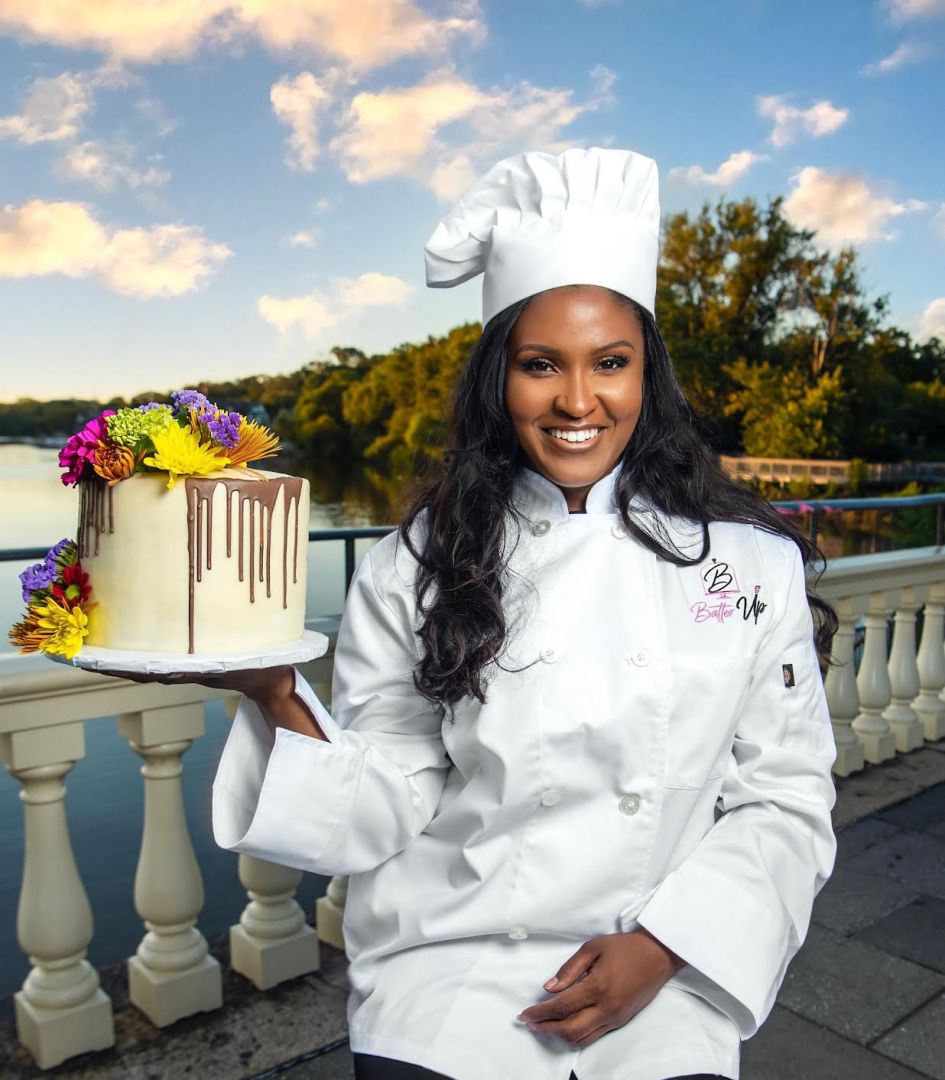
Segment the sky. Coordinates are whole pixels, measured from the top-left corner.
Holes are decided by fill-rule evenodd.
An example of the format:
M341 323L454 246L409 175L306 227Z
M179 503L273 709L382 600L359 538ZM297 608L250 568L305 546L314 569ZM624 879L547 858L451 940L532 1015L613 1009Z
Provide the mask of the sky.
M454 289L425 286L423 247L443 213L496 161L523 151L599 146L636 150L658 162L662 213L697 212L706 200L784 197L784 213L799 227L814 229L821 249L856 246L870 296L889 294L891 320L922 340L945 331L945 0L445 0L80 0L0 0L0 399L127 396L248 375L290 372L342 345L374 353L436 335L481 316L481 276Z

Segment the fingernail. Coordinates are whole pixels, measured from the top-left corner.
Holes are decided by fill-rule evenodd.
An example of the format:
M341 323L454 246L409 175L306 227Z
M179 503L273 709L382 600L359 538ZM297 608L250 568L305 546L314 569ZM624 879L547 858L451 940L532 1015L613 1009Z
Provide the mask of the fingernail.
M558 981L557 977L553 977L546 981L543 985L545 989L551 989Z

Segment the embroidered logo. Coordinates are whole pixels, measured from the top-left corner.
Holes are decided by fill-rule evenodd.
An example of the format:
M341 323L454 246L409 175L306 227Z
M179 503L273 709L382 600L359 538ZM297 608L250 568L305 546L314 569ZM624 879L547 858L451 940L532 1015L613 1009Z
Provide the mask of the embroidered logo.
M706 595L725 597L732 593L736 593L740 590L734 570L727 562L718 560L713 557L711 565L706 568L701 575Z
M708 621L714 621L720 624L733 615L736 611L735 607L722 598L716 603L712 604L705 601L698 601L690 606L696 624Z
M782 664L782 669L785 688L790 688L795 686L795 678L792 664Z
M741 595L735 604L746 622L752 616L754 621L754 625L757 625L758 617L766 609L767 605L759 599L760 585L754 585L754 595L749 605L747 596Z

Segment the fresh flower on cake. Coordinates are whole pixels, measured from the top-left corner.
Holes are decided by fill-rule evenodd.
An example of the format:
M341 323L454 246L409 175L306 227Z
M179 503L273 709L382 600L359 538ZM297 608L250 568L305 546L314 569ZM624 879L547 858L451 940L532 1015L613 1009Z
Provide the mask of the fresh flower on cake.
M166 473L168 490L181 478L204 476L232 467L243 467L279 453L279 438L268 429L234 411L222 409L197 390L185 389L170 394L170 403L152 402L136 407L104 410L69 438L59 454L64 486L93 482L109 488L139 473ZM89 632L89 612L95 607L88 575L82 569L77 541L65 538L48 551L45 559L20 573L23 599L27 607L24 617L9 630L9 640L23 653L40 652L72 659L80 650Z
M104 411L71 436L59 455L63 485L76 485L95 474L111 486L137 473L162 472L167 473L167 487L172 488L179 477L204 476L231 466L246 467L249 463L274 456L279 450L279 438L266 428L234 411L222 409L197 390L185 389L172 393L170 403L150 402L141 406Z
M23 599L27 606L26 615L9 631L9 639L22 653L41 652L60 655L70 659L78 653L88 632L88 613L95 605L90 599L91 592L88 577L80 565L76 541L64 539L50 549L43 561L28 568L20 574Z

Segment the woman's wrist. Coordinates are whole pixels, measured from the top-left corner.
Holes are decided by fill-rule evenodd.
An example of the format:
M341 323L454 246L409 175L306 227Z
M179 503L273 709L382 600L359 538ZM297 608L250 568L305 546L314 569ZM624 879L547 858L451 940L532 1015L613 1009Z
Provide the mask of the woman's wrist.
M256 671L241 692L261 709L268 712L292 695L295 688L295 669L289 665Z

